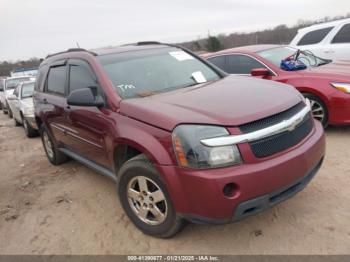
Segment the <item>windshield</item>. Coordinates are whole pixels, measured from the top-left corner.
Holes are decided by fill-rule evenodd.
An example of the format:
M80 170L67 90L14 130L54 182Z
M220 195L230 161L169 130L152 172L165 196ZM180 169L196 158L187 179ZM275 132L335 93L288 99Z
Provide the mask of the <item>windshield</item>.
M29 81L31 79L28 77L26 78L21 78L7 79L6 82L6 88L7 90L12 89L13 89L20 83L25 81Z
M279 48L275 48L258 52L259 55L264 58L278 67L282 66L281 65L282 60L286 60L285 59L295 55L296 54L298 50L290 47L277 47ZM301 51L300 55L299 55L297 60L303 63L308 68L320 66L328 63L332 61L320 58L314 55L312 52L308 51Z
M113 84L116 91L123 99L127 98L140 97L151 95L158 93L187 87L211 81L218 80L220 77L214 70L196 58L180 49L179 48L160 48L127 52L114 54L103 55L99 57L100 61Z
M34 88L34 82L30 83L24 84L22 86L22 93L21 95L22 99L25 98L31 97L33 96Z

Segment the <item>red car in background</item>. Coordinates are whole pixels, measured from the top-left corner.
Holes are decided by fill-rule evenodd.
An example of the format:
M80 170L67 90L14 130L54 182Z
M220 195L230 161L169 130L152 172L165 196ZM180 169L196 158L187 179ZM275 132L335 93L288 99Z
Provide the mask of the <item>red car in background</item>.
M350 62L328 60L317 57L310 52L307 52L298 54L298 60L305 64L307 68L303 70L293 71L286 71L281 68L281 61L294 56L298 53L298 50L287 46L271 45L253 45L224 50L219 52L201 55L206 59L224 71L230 74L247 75L280 82L292 85L311 101L314 118L322 122L323 126L332 125L343 125L350 124Z

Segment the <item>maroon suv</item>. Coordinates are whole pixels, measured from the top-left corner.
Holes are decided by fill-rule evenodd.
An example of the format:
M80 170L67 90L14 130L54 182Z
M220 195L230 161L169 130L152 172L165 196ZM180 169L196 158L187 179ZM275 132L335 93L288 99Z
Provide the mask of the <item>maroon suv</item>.
M325 142L322 125L311 117L309 102L293 88L280 83L241 76L229 76L189 51L176 46L146 42L113 48L91 51L73 49L49 56L41 65L34 95L36 120L41 130L43 144L49 161L56 166L64 162L70 157L117 181L119 198L126 213L136 226L145 233L160 237L170 237L179 231L187 221L217 223L233 222L264 210L292 196L304 188L320 168L325 150Z

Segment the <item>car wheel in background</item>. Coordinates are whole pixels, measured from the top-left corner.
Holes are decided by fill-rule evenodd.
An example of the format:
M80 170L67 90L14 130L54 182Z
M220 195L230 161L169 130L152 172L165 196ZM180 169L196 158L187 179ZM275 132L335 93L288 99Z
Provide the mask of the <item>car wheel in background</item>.
M9 106L7 105L8 110L8 114L9 118L13 118L13 115L11 110Z
M180 217L176 213L164 183L161 178L158 172L150 162L141 154L129 160L123 165L118 173L118 192L120 201L128 217L143 233L154 236L163 238L167 238L171 237L181 230L185 226L185 221Z
M34 137L38 135L37 130L33 129L24 116L23 118L22 116L22 124L25 131L26 136L29 138L30 138ZM16 120L15 121L19 124Z
M328 123L328 110L324 102L318 97L312 94L303 94L305 98L309 99L311 104L311 108L313 116L316 120L320 121L324 127L327 127Z
M15 125L16 126L20 126L21 124L21 122L20 124L14 116L13 118ZM23 120L22 119L22 121L23 121Z
M44 124L41 127L41 135L42 141L48 160L54 165L59 165L63 163L68 161L68 157L66 155L59 151L47 129Z

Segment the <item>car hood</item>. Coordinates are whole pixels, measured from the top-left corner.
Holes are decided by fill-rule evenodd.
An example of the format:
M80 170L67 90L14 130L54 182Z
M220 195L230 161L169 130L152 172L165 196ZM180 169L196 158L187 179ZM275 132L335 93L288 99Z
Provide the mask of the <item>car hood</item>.
M315 76L320 77L329 78L329 80L335 80L350 81L350 62L344 61L334 61L334 62L321 66L313 68L303 71L298 71L301 72L306 76Z
M138 120L167 130L171 130L179 124L187 123L190 124L205 124L227 126L236 126L269 116L285 110L291 107L301 101L301 96L293 87L272 81L254 79L250 77L234 76L229 76L218 81L191 88L186 88L142 98L135 98L123 100L120 104L120 113L127 116Z

